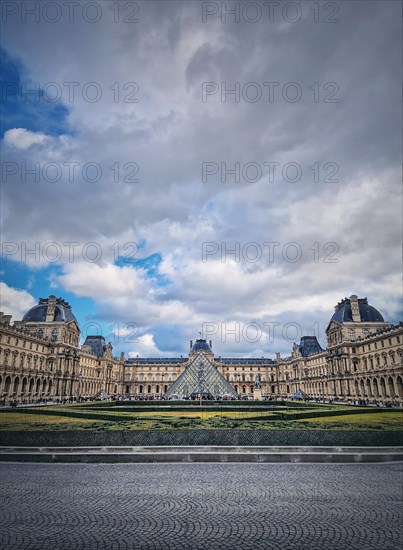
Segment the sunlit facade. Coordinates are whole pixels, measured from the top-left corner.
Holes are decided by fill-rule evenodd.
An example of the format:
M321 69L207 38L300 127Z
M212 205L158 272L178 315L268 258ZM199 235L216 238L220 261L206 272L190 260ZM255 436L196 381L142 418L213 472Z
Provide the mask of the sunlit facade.
M75 400L111 396L117 398L154 399L159 398L192 398L199 392L215 397L260 399L298 396L323 399L361 399L403 402L403 324L393 325L385 322L381 314L363 298L353 295L338 303L326 331L328 346L323 350L314 336L303 336L299 344L295 344L289 357L283 358L278 352L275 358L236 358L214 357L212 343L202 339L191 342L188 355L175 358L134 358L114 357L111 343L107 344L102 336L87 336L83 346L79 344L80 328L69 304L62 299L54 296L41 300L23 316L22 320L11 323L11 316L0 313L0 383L1 399L6 402L29 402L41 400Z

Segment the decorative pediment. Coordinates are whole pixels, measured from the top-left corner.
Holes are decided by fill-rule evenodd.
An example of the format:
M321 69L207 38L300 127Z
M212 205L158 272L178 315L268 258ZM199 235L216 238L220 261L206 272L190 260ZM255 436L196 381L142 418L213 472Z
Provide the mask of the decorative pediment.
M331 332L334 330L338 329L342 326L341 325L340 323L333 320L331 320L326 329L326 333Z

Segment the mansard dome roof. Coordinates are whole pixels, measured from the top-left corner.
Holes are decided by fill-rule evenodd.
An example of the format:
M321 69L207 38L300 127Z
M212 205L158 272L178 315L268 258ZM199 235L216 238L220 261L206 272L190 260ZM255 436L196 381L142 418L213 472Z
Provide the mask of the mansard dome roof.
M368 304L367 298L361 299L357 298L361 322L384 322L384 319L380 312L374 307ZM335 312L332 317L330 321L335 321L339 323L349 322L353 322L352 315L351 304L351 300L348 298L346 298L337 304Z
M316 354L320 353L324 350L322 348L317 340L316 336L302 336L300 342L299 349L302 356L305 357Z
M88 346L91 348L92 354L98 357L102 357L104 354L107 348L105 342L105 340L103 336L94 335L92 336L87 336L85 342L84 341L84 346Z
M195 343L194 343L192 347L191 352L201 351L205 351L211 353L212 353L212 351L209 345L205 339L197 339Z
M50 301L55 303L53 318L50 322L67 322L73 320L77 321L68 302L67 302L61 298L57 298L54 296L49 296L49 298L40 298L38 304L30 309L23 317L22 321L27 322L46 322L47 313L49 302Z

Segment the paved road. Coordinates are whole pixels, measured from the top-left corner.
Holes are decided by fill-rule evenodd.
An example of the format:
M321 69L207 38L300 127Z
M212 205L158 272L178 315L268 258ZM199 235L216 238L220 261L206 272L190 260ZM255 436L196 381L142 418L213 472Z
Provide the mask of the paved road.
M83 464L1 464L1 514L0 543L2 550L91 550L95 549L212 550L252 550L267 549L304 550L351 549L378 550L401 549L403 545L403 463L389 464L324 465L314 464L140 464L129 465Z

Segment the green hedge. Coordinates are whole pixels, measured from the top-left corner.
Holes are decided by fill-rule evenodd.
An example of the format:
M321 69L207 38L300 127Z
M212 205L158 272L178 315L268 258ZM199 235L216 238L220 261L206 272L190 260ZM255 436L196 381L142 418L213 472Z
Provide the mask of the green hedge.
M311 430L196 430L177 430L99 431L29 432L4 432L0 434L0 445L7 446L49 447L124 446L275 446L401 446L403 442L403 432L372 430L374 431L345 431Z
M114 415L112 409L109 414L102 412L87 412L86 408L79 410L78 408L66 407L66 409L61 411L50 407L43 407L16 409L7 409L1 412L4 414L16 414L59 416L69 418L73 418L89 420L98 420L112 422L128 422L136 420L136 418L122 413L147 412L159 412L163 414L165 410L157 409L153 409L142 407L125 409L124 411L117 409ZM275 411L273 415L267 416L263 414L249 419L249 420L268 421L275 421L280 420L287 421L349 415L386 412L391 413L396 411L392 409L369 408L365 407L344 409L325 408L308 411L294 412L279 412L275 408L267 407L262 413L271 411ZM260 409L246 408L239 409L235 407L209 407L208 412L258 412ZM180 408L170 408L169 411L184 412L189 411L189 409ZM198 407L191 410L201 414L208 409ZM175 417L167 417L170 421L174 421ZM248 420L248 418L242 419L237 420Z
M125 416L103 414L91 413L77 411L73 409L67 409L64 411L57 411L49 407L45 408L35 408L31 409L27 408L21 409L12 409L1 411L4 414L16 414L14 413L33 415L59 416L69 418L87 419L109 421L130 421L132 418Z
M137 408L141 407L158 409L162 407L168 407L171 409L177 407L182 409L187 408L196 408L200 407L199 401L179 400L166 401L168 400L154 401L149 401L105 401L76 404L74 406L81 406L87 408L97 408L130 407ZM330 406L327 404L311 402L295 401L258 401L240 400L214 401L202 400L202 406L208 408L221 407L225 408L230 407L243 407L247 408L251 407L255 408L278 407L283 406L301 408L310 407L318 405L322 406L325 405Z
M282 413L276 413L267 417L262 416L254 418L257 420L301 420L306 419L339 416L362 414L371 414L396 412L396 410L390 409L370 408L362 407L360 408L355 408L335 410L318 410L296 413L292 412L291 414L286 412Z

